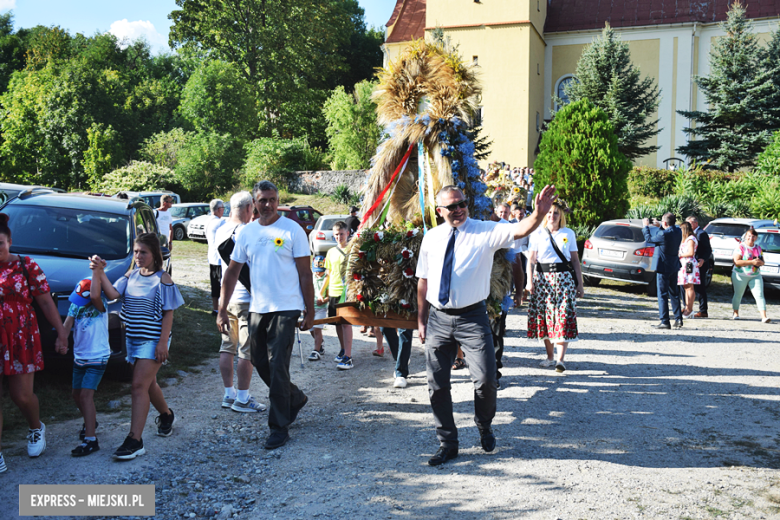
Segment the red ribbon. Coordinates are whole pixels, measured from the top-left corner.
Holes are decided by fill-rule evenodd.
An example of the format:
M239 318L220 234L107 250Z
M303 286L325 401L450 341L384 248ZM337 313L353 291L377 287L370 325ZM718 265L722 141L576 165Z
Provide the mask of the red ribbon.
M386 186L370 209L365 213L358 229L362 229L372 214L381 203L385 195L392 185L404 166L407 162L416 143L412 142L409 147L409 148L396 169L387 186Z

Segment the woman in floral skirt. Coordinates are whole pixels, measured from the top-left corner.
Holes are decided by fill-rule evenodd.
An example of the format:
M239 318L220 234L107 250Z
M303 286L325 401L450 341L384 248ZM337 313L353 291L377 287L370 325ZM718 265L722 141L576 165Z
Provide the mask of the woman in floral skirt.
M693 309L696 296L694 286L701 283L699 267L695 256L698 246L698 242L692 228L691 224L687 222L683 222L680 226L682 233L682 241L679 249L678 256L680 261L681 267L678 273L678 286L684 287L685 303L685 308L681 316L687 319L694 319L694 314Z
M11 242L11 231L8 225L8 215L0 213L0 385L4 376L8 377L10 398L19 408L29 425L27 452L30 457L38 457L46 448L45 425L40 421L38 400L33 391L34 373L43 369L43 360L40 334L36 315L32 305L34 299L39 305L46 318L56 330L58 335L55 345L56 351L64 354L67 350L68 340L59 313L50 293L50 289L45 276L36 262L29 258L10 253ZM7 467L0 450L0 473L5 472ZM0 402L0 433L2 430L2 411Z
M557 372L565 372L564 357L568 343L578 339L576 316L576 298L584 296L583 285L575 234L571 229L567 228L565 215L569 210L566 203L559 199L554 204L543 220L542 226L530 236L528 266L529 275L526 287L530 295L528 322L528 338L536 338L544 341L546 350L547 358L539 364L543 367L555 366ZM555 358L554 344L558 344L558 354ZM558 250L553 245L553 241Z

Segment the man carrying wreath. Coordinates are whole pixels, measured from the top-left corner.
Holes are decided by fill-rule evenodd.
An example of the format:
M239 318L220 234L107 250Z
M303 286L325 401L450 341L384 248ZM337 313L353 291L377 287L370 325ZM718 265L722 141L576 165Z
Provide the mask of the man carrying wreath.
M261 378L269 388L270 404L268 422L271 433L265 443L265 449L279 448L289 440L288 428L308 401L307 396L290 381L289 369L296 328L301 311L305 311L301 330L309 330L312 326L315 312L313 283L310 268L309 247L305 232L297 223L278 214L278 188L270 181L260 181L254 187L253 193L259 218L239 230L229 266L224 275L217 324L221 332L227 333L230 327L226 309L244 263L250 264L251 298L249 321L249 331L251 360Z
M440 448L428 463L435 467L458 456L458 435L453 416L450 376L459 344L464 353L475 389L475 420L483 449L490 453L497 443L491 427L496 410L496 362L486 303L490 290L490 279L494 253L499 249L512 247L514 241L527 236L537 228L557 197L554 186L547 186L535 197L535 209L531 215L518 223L501 223L469 219L468 203L462 191L455 186L444 186L436 196L437 211L446 223L433 228L425 235L420 248L416 274L418 278L418 328L420 340L426 345L426 360L429 392Z

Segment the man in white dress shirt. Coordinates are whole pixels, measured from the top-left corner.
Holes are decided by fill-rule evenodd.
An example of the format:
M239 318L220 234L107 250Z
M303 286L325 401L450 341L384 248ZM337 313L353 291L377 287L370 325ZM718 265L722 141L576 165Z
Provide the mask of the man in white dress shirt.
M205 231L208 247L208 260L210 268L210 273L211 293L214 315L218 314L221 287L222 273L222 262L218 252L218 244L215 237L217 231L225 222L222 218L225 209L224 202L220 199L213 199L210 203L211 217L207 222Z
M437 466L458 456L458 437L453 415L450 376L459 344L463 351L475 389L475 421L480 433L481 445L485 451L493 451L496 443L491 426L496 410L496 361L485 300L489 294L493 255L499 249L512 247L514 241L527 236L539 226L556 198L554 186L546 186L536 197L536 208L529 217L515 224L473 220L468 217L468 205L463 192L455 186L444 186L436 196L437 212L446 222L432 229L425 235L420 249L416 274L418 278L418 329L421 342L426 343L426 358L429 392L440 448L428 463Z

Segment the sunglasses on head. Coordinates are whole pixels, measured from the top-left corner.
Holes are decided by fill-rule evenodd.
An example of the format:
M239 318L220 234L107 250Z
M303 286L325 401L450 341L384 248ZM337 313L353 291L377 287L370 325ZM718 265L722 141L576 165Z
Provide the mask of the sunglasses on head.
M449 211L454 211L457 209L461 209L466 208L468 204L467 199L466 201L465 199L458 202L449 205L443 206L439 206L440 208L444 208L448 210Z

